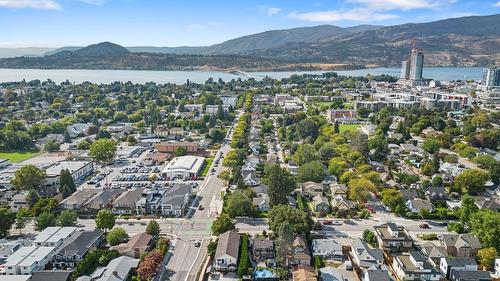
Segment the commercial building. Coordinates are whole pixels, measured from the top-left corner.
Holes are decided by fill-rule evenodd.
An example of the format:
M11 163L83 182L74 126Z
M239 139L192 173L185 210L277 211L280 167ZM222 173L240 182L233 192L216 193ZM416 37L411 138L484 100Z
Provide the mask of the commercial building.
M186 153L190 155L194 155L198 154L200 149L199 144L198 142L181 142L173 141L171 142L162 142L156 145L156 149L161 153L168 153L173 155L179 149L185 149Z
M423 69L424 57L424 53L421 49L413 48L411 52L410 63L410 68L409 79L413 82L421 82L423 77Z
M183 156L179 157L176 157L171 160L162 171L162 174L168 177L173 178L180 178L184 179L194 177L200 173L204 163L204 157L192 156Z
M483 76L482 85L483 89L487 91L492 90L496 88L500 88L500 68L485 68L483 71Z
M70 172L75 183L81 182L84 179L94 171L94 167L93 162L85 161L62 161L51 166L46 169L46 175L47 173L46 181L46 185L51 186L59 184L60 176L62 170L67 170Z

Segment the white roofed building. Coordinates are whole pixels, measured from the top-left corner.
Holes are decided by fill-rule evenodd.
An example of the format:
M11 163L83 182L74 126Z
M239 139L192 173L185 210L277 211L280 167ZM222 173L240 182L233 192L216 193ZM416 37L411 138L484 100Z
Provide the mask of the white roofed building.
M171 160L165 167L162 172L165 176L172 178L183 178L183 179L197 176L200 173L204 163L204 157L192 156L184 156L180 157L176 157Z

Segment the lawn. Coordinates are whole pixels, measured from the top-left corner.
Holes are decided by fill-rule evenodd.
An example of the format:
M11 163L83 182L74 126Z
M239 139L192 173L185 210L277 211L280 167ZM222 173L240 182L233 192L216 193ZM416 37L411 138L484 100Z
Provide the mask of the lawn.
M0 152L0 158L8 159L9 160L13 163L19 163L31 158L39 154L41 152Z
M358 124L339 124L339 131L342 135L343 132L350 131L354 131L359 129L360 125Z
M211 158L207 158L204 165L203 170L201 174L202 177L205 177L208 173L213 161L214 161L214 157L209 157Z

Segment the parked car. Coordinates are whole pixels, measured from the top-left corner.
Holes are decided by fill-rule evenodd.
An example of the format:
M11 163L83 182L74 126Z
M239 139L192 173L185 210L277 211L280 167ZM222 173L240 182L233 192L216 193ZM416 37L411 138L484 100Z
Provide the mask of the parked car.
M427 224L421 224L420 223L419 228L425 229L429 229L431 227Z

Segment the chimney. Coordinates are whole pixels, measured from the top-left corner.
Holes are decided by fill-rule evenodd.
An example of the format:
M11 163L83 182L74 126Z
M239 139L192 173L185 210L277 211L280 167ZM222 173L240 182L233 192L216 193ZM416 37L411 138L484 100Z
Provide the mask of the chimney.
M115 277L120 278L119 274L118 276L118 271L113 271L112 273Z

